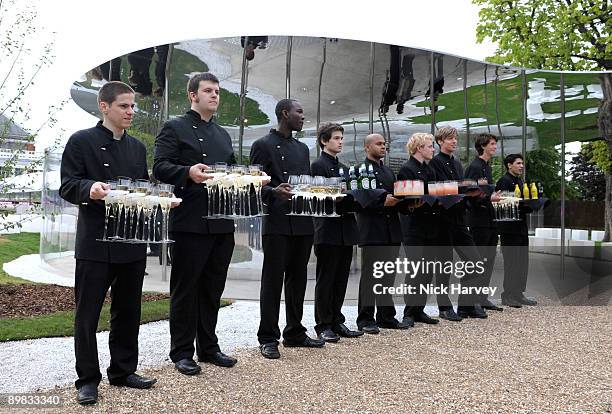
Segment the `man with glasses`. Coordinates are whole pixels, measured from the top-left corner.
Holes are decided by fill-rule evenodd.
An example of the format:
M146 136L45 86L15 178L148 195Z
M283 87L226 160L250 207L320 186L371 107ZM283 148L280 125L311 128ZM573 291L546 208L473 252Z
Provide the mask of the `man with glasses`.
M170 286L170 330L171 342L170 357L179 372L186 375L198 374L202 369L194 360L194 338L196 342L195 351L200 362L207 362L223 367L233 367L238 360L221 352L215 332L221 296L224 289L228 270L234 247L234 222L228 219L208 220L208 191L203 182L213 177L206 173L208 166L220 162L235 164L235 159L230 136L224 129L215 123L213 117L219 105L219 81L215 75L206 72L193 75L188 81L187 94L192 107L186 114L167 121L156 139L153 175L162 182L173 184L175 194L183 200L180 206L174 209L170 216L170 236L174 240Z
M75 331L74 335L77 379L75 385L78 391L76 400L81 404L94 404L98 397L97 387L101 380L96 341L96 332L102 307L106 294L111 286L111 316L109 342L111 359L107 374L111 385L144 389L152 386L157 380L143 377L135 373L138 361L138 336L140 321L142 286L146 263L146 244L103 243L98 240L103 238L105 226L105 204L103 200L109 193L110 185L105 182L121 176L137 179L148 179L145 145L125 132L133 121L135 93L132 88L121 82L113 81L105 84L98 92L98 105L103 118L95 127L77 132L71 136L66 145L62 156L60 196L67 201L79 206L79 211L75 247Z

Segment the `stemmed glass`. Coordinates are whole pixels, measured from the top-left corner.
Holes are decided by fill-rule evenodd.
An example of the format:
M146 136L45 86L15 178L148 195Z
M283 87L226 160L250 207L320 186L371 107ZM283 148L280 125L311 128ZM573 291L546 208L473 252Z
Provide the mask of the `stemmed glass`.
M291 199L291 210L290 214L295 216L296 212L296 201L298 197L299 199L299 182L300 176L296 175L290 175L288 181L288 185L289 183L292 187L293 192L293 196Z
M169 212L171 205L171 200L173 197L173 193L174 185L168 184L159 184L159 203L162 210L162 241L166 242L169 241L168 230L168 221Z
M325 186L326 182L325 177L319 176L314 176L312 182L312 186L311 191L314 193L312 199L314 203L315 211L314 216L321 216L322 214L320 213L322 201L324 205L324 201L326 196L324 192L325 190Z
M233 179L231 183L232 185L230 189L231 197L231 216L241 215L245 215L243 205L243 190L245 182L242 178L247 172L247 167L240 165L235 165L231 167L231 173L237 175Z
M253 181L253 184L255 192L257 205L257 210L258 214L262 214L263 212L261 195L262 181L258 179ZM258 164L253 164L248 166L249 173L250 175L258 177L263 175L262 170L262 166ZM250 200L249 203L250 206Z
M143 223L140 238L138 238L138 234L141 222L140 217L143 211L144 206L145 202L145 198L150 191L151 183L147 180L142 179L138 179L135 183L135 188L136 192L132 195L135 197L135 208L136 222L134 232L134 237L132 241L144 241L144 225ZM143 217L143 222L145 221Z
M130 187L132 180L128 177L118 177L117 184L117 189L118 193L117 198L116 219L115 236L112 238L117 240L125 238L125 231L124 233L124 237L119 236L121 210L123 210L124 223L125 225L127 211L125 206L126 200L128 196Z
M156 218L157 210L159 202L159 186L156 184L151 184L148 193L145 197L143 201L145 222L143 227L146 226L147 230L147 236L146 238L147 242L155 242L155 232Z
M219 212L214 215L216 216L220 216L224 215L225 209L225 203L226 203L224 195L224 191L221 185L217 185L218 190L217 203L219 206ZM227 174L228 170L228 167L226 163L219 162L215 164L215 173Z
M104 198L105 206L105 220L104 225L103 240L107 240L108 234L108 221L111 216L111 212L113 208L116 203L117 181L115 180L110 180L106 182L110 186L108 195ZM114 220L116 226L117 220Z
M342 179L339 177L331 177L326 180L326 184L328 187L328 191L331 197L332 201L332 212L331 217L341 217L336 212L336 201L339 195L342 194Z

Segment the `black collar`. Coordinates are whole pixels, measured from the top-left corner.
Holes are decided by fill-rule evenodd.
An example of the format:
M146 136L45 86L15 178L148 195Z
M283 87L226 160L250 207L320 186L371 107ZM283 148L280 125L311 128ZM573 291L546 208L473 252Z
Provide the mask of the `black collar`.
M103 121L98 121L98 124L97 122L96 127L103 131L107 138L113 141L115 141L113 132L107 128L103 125ZM122 139L126 137L127 131L126 133L125 129L122 135Z
M417 160L414 156L410 156L410 160L419 167L421 167L421 168L427 165L425 162L421 162Z
M454 158L454 156L453 155L449 155L440 151L439 154L442 158L444 158L448 160L453 160Z
M201 115L196 111L191 109L186 112L186 113L192 120L193 122L198 123L211 124L214 117L215 116L211 117L210 121L207 121L201 118Z
M326 158L332 162L332 163L336 164L340 163L339 162L338 158L327 153L323 151L321 152L321 156Z
M270 133L275 135L281 138L285 139L289 139L293 138L293 134L292 133L288 136L285 136L276 129L272 128L270 131Z

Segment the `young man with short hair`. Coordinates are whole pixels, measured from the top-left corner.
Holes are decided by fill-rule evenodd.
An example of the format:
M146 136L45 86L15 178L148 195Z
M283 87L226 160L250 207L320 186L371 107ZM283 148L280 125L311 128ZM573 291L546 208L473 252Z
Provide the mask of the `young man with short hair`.
M74 133L67 142L62 157L60 194L63 199L79 206L79 212L75 248L75 346L76 370L79 377L75 384L78 391L76 400L81 404L94 404L98 396L97 388L101 378L96 341L96 332L101 310L106 294L111 286L111 316L109 342L111 361L107 373L111 385L139 388L150 388L157 380L143 377L135 373L138 361L138 336L140 320L142 285L146 263L146 245L110 243L99 242L104 232L105 214L104 199L111 187L105 182L122 176L134 179L148 179L145 145L126 132L133 120L135 95L133 89L121 82L113 81L105 84L100 90L98 96L98 105L103 118L95 127Z
M354 214L350 213L341 213L341 217L333 218L314 218L314 250L317 257L315 295L315 330L320 338L328 342L336 342L342 337L351 338L361 336L363 332L350 330L344 323L345 318L341 310L346 293L353 253L353 246L357 244L358 232ZM318 143L322 150L320 157L311 164L311 171L313 176L333 177L340 177L341 170L344 175L348 174L348 168L338 160L338 155L342 152L344 128L340 125L333 123L322 124L317 133Z
M519 209L520 221L514 222L499 222L498 227L504 260L504 274L503 291L501 295L502 305L519 308L523 305L536 305L537 302L524 296L527 282L529 262L529 247L528 229L525 208ZM522 190L523 186L522 176L524 169L524 157L520 154L508 154L503 161L507 170L506 174L499 179L496 185L496 190L514 192L516 185Z
M171 342L170 357L179 372L186 375L198 374L202 368L193 360L194 350L200 362L206 362L223 367L232 367L238 360L221 352L215 332L220 304L234 247L234 222L226 219L212 220L208 219L208 194L203 182L212 177L206 173L209 166L219 162L236 164L230 136L224 129L215 123L213 117L219 106L219 80L211 72L193 74L187 83L187 95L192 107L185 115L168 120L156 138L153 175L162 182L174 185L176 196L183 199L182 204L170 213L170 236L174 240L170 289L170 330Z
M480 255L469 232L465 223L465 202L461 201L450 208L441 210L441 235L445 240L438 249L440 254L440 261L453 261L452 249L456 250L463 261L475 263L481 261ZM465 177L462 165L453 155L457 148L457 130L453 127L447 127L438 128L435 134L436 143L440 146L440 151L432 160L430 164L435 171L438 180L460 181ZM486 318L487 314L481 306L475 300L475 295L459 295L458 312L454 311L449 297L445 294L437 295L440 317L452 321L461 321L464 317L479 318ZM449 286L450 275L444 272L436 274L436 283L440 286ZM474 274L469 276L464 276L460 281L462 286L468 286L478 281L478 275Z
M479 282L480 286L489 286L495 261L498 241L497 226L495 222L492 201L499 201L499 192L488 195L484 194L473 200L467 213L468 226L476 245L484 261L485 270ZM468 167L465 172L466 178L474 180L486 180L489 185L493 184L492 171L490 162L497 149L497 136L490 134L484 133L476 136L474 145L478 155ZM478 299L481 306L487 310L501 311L504 309L491 302L486 294L481 294Z

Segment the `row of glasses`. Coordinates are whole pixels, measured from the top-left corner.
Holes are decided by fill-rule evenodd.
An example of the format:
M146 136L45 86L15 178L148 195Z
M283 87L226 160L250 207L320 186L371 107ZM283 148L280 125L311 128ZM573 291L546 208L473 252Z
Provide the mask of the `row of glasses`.
M520 199L515 196L514 192L505 191L500 193L500 201L492 202L495 217L494 220L497 221L517 221L521 220L519 212L519 207Z
M324 217L340 217L336 212L336 200L344 195L342 192L342 177L329 177L302 175L290 175L288 182L292 187L293 196L291 200L291 210L289 215ZM327 213L326 202L330 198L332 202L332 214Z
M143 243L166 242L170 241L168 235L168 221L169 211L174 197L173 192L174 186L170 184L155 184L143 179L133 180L128 177L118 177L118 179L107 181L111 190L104 199L105 203L105 212L104 231L102 240L109 241L117 241L133 243ZM159 207L162 212L161 230L160 240L155 236L156 216Z
M261 191L265 174L262 170L260 165L251 165L247 166L239 165L235 165L229 166L225 163L217 163L209 168L204 172L213 178L204 182L207 188L208 198L208 216L211 218L238 218L262 215L262 211L263 203L261 197ZM251 204L251 193L254 193L256 200L256 212Z

